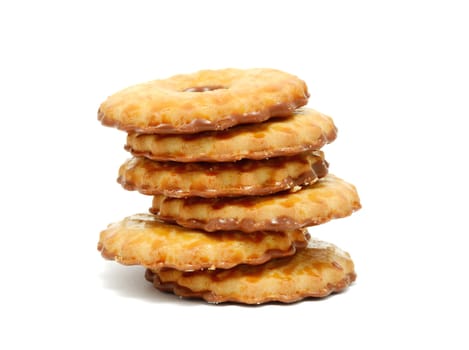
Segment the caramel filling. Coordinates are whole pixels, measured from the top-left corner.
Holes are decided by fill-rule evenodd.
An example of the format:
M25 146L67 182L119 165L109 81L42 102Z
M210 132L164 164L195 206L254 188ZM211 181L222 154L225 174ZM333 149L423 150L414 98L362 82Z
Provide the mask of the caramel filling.
M182 90L182 92L204 92L217 90L222 89L227 89L227 87L219 85L208 85L206 86L198 86L192 87Z

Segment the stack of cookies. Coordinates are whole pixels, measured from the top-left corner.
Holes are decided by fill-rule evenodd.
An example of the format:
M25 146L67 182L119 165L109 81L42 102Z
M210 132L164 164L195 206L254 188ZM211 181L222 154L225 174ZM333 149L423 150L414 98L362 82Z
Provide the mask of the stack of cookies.
M312 109L305 108L309 95L305 83L296 76L274 69L222 70L206 70L132 86L111 96L99 107L98 118L104 125L116 127L129 133L125 147L133 156L120 166L118 181L126 190L135 190L152 197L150 212L130 216L101 232L98 247L104 257L127 265L138 264L147 268L145 276L157 289L181 296L202 298L211 303L232 302L255 304L276 301L288 303L308 297L322 297L346 288L356 277L353 263L349 255L332 244L312 239L306 228L349 215L360 208L360 200L354 186L329 173L322 147L335 140L337 130L331 118Z

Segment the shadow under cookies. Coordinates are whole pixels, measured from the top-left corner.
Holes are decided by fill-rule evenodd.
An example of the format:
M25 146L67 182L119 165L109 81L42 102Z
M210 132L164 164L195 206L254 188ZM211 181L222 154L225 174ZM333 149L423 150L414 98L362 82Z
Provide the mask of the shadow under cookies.
M161 292L155 289L152 284L145 280L144 275L146 269L141 266L124 266L113 263L109 263L104 266L99 276L102 282L103 287L112 291L118 295L127 298L138 299L146 302L155 303L180 303L195 304L192 302L188 303L185 299L181 299L171 294Z

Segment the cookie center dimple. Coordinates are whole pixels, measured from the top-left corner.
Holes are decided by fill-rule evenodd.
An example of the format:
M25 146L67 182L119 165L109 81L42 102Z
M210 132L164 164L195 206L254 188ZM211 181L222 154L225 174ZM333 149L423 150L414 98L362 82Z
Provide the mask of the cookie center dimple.
M227 89L227 87L220 85L208 85L206 86L197 86L188 88L183 90L183 92L203 92L216 90L223 89Z

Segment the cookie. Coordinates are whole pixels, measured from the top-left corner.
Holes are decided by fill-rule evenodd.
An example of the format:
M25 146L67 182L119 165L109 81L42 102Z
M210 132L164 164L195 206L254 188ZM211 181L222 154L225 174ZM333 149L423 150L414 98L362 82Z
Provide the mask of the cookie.
M152 208L149 210L164 221L174 222L186 227L203 229L210 232L220 230L239 230L245 232L252 232L261 230L276 231L289 230L324 223L332 219L346 217L361 207L359 197L354 186L333 175L329 174L313 184L295 192L289 191L266 196L257 196L233 198L218 198L208 199L195 197L185 199L171 198L163 196L154 196Z
M290 189L296 186L313 183L327 174L328 169L322 152L317 151L313 154L305 153L290 157L280 157L257 161L247 159L236 162L212 163L189 163L161 162L153 161L143 157L137 157L128 160L120 167L118 181L126 190L137 190L144 194L151 195L162 194L166 196L179 198L197 196L207 198L233 196L264 195Z
M291 115L295 109L306 104L309 96L306 84L296 76L275 69L223 69L221 70L205 70L190 74L183 74L132 86L120 91L109 97L101 105L98 111L98 118L104 125L113 126L128 132L173 134L178 133L194 133L210 130L223 130L238 124L260 122L276 116L281 117Z
M191 135L151 135L135 133L130 133L127 138L126 149L136 156L143 156L154 160L163 161L192 162L225 162L234 161L246 158L251 159L263 159L280 156L289 156L309 151L318 150L326 144L334 141L337 135L337 129L331 117L311 109L303 108L295 111L291 117L278 119L273 118L266 122L262 123L242 125L218 132L207 132Z
M208 233L169 224L163 223L150 214L136 214L111 225L100 233L98 249L105 258L112 259L126 265L132 265L139 264L155 270L166 267L188 271L193 270L221 268L230 268L239 264L259 264L276 257L288 256L294 254L297 248L306 247L309 236L305 230L293 230L286 232L257 232L250 234L239 232L228 232Z
M201 298L211 303L232 302L251 304L259 304L269 302L291 303L309 297L324 297L332 293L341 291L348 287L356 278L353 261L348 253L344 252L334 245L316 240L311 240L307 248L300 250L294 256L271 260L264 264L255 266L241 265L225 270L221 269L189 272L184 272L172 269L165 269L155 272L147 269L145 277L159 290L170 292L183 297Z

